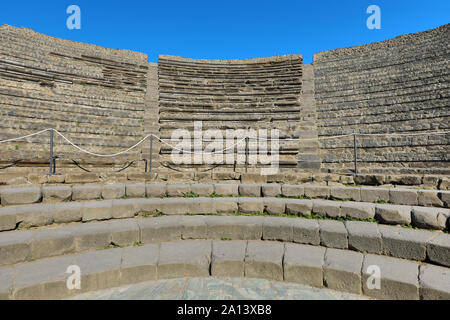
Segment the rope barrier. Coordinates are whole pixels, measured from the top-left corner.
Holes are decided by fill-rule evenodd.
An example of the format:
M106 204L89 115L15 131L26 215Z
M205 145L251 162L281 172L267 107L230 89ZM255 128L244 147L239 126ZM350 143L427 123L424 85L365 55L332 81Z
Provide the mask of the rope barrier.
M200 152L184 150L171 145L166 141L153 134L148 134L142 139L134 145L123 151L111 154L100 154L92 152L78 146L57 130L52 128L48 128L38 132L23 136L0 141L0 143L5 143L24 139L41 134L48 131L52 130L55 132L68 143L80 151L93 156L102 157L113 157L127 153L141 144L147 139L152 136L162 143L175 150L181 152L195 155L198 154L205 154L204 152ZM291 139L282 139L280 140L287 141L327 140L353 136L383 136L387 137L392 136L408 136L429 135L448 134L450 131L442 131L440 132L406 133L397 133L375 134L370 134L358 133L341 135L324 137L301 139L303 138ZM246 136L235 143L233 145L218 151L210 152L207 154L217 154L222 153L233 148L246 139ZM249 140L261 140L272 141L278 139L248 137ZM215 140L206 140L210 142Z

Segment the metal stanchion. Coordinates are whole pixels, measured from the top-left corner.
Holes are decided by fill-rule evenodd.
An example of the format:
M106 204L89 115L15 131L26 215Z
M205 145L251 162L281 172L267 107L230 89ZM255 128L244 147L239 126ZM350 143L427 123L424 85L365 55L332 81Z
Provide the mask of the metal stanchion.
M153 171L152 170L152 158L153 142L153 135L151 135L150 138L150 151L149 166L149 172Z
M249 148L249 137L246 137L245 140L245 172L248 173L248 164Z
M50 151L49 164L49 174L52 175L54 174L54 162L53 151L54 137L54 133L52 128L50 131L50 148L49 153Z
M358 174L357 159L357 134L355 133L353 135L354 137L353 141L354 139L354 173L355 175Z

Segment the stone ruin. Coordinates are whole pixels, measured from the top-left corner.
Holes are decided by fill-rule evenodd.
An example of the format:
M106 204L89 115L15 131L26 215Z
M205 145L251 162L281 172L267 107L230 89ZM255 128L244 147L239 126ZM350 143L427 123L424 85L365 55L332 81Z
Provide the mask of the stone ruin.
M279 129L279 166L281 172L315 172L348 174L354 171L354 142L352 134L357 133L357 159L359 171L363 173L432 174L449 175L449 142L448 73L449 62L448 53L449 24L421 33L404 35L390 40L315 54L313 64L303 64L301 54L242 60L200 60L161 55L157 63L149 63L145 54L125 50L107 49L97 46L54 38L26 29L3 25L0 29L0 71L1 117L0 140L26 135L48 128L55 128L78 146L93 152L105 154L123 151L149 133L168 140L175 129L193 130L194 121L202 121L204 129ZM101 158L80 152L60 137L55 135L54 153L56 160L57 173L82 172L73 161L92 171L116 170L128 165L127 172L144 172L145 161L150 159L148 141L127 153L116 157ZM49 138L48 133L1 145L0 167L6 167L1 172L23 172L46 173L49 162ZM155 140L153 145L152 168L160 172L189 172L206 170L244 172L244 164L212 166L200 163L189 165L175 165L170 158L171 148ZM255 172L256 165L249 165L248 172ZM327 139L327 137L349 135L341 138Z

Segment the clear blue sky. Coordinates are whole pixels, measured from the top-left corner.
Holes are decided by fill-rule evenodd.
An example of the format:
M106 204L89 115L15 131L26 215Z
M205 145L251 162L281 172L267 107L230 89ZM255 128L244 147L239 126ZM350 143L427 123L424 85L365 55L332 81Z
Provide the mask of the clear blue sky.
M0 24L27 27L52 36L99 45L110 48L128 49L149 54L149 61L156 62L159 54L177 55L190 58L221 59L236 59L299 53L303 55L305 63L311 63L313 54L321 51L384 40L403 34L427 30L450 22L450 0L295 0L261 0L255 1L237 0L186 0L182 1L106 0L10 1L3 0L0 6ZM66 8L72 4L78 5L81 9L81 30L68 30L66 26L67 13ZM377 4L381 9L381 30L369 30L366 26L367 17L366 8L372 4Z

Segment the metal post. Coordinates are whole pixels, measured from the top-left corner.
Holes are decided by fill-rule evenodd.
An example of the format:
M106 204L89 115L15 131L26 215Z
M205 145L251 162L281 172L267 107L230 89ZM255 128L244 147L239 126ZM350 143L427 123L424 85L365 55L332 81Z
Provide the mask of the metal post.
M249 149L248 151L249 147L249 137L246 137L245 140L245 172L248 173L248 157Z
M354 173L355 175L358 174L357 159L357 134L355 133L353 134L354 138Z
M149 166L149 172L153 171L152 170L152 158L153 142L153 135L151 135L150 138L150 151Z
M54 174L54 159L53 155L54 133L52 128L50 131L50 148L49 153L50 151L49 166L49 174L52 175Z

